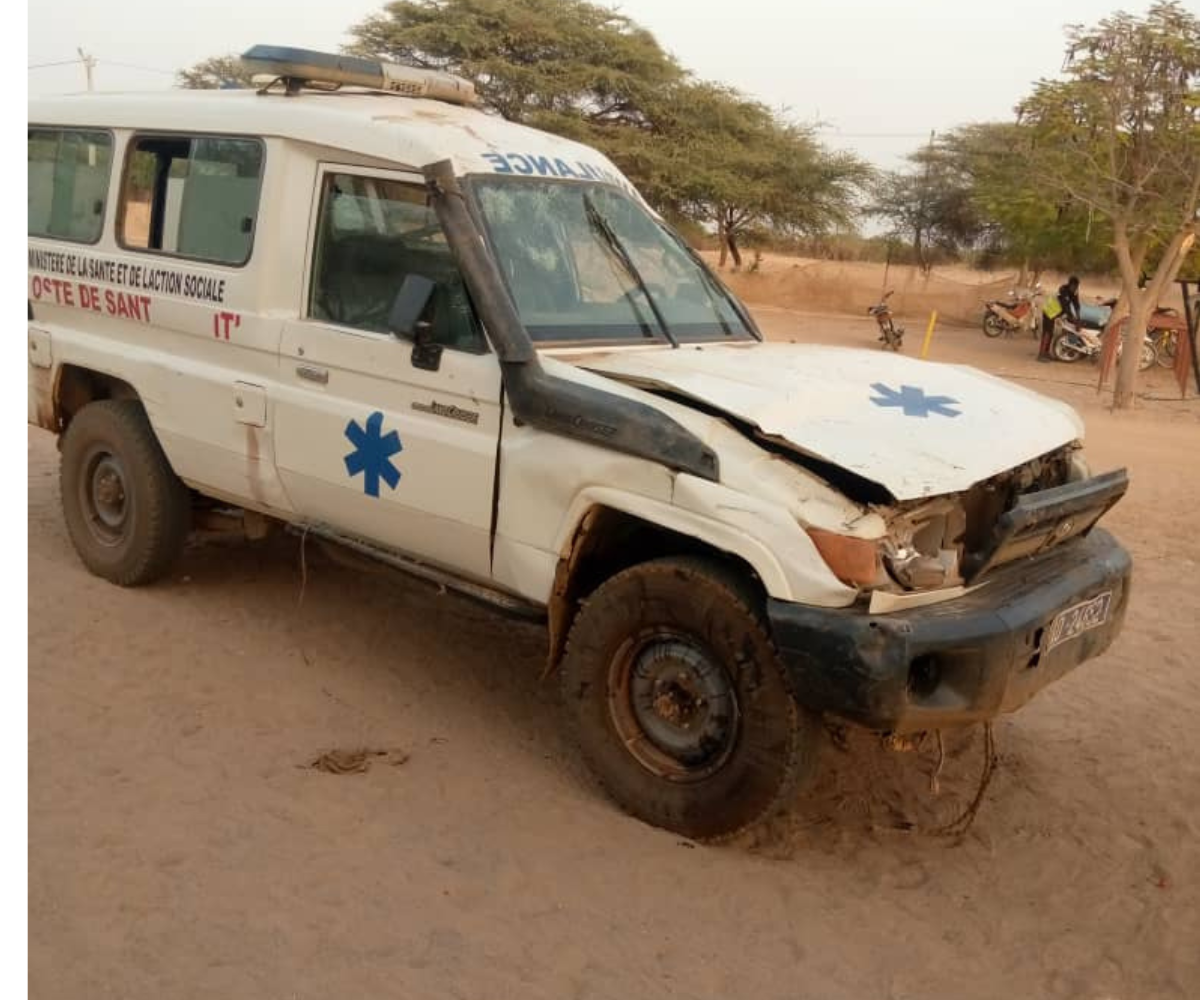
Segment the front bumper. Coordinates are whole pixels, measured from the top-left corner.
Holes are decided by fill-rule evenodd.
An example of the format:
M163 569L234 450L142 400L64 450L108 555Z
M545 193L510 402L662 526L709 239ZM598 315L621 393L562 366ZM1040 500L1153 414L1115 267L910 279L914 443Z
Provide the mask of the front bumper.
M1128 601L1131 570L1131 557L1109 533L1098 528L1047 552L991 570L974 590L954 600L885 615L870 615L860 608L824 609L775 600L768 601L768 614L776 643L791 677L797 700L804 705L881 731L912 732L985 720L1020 707L1037 692L1086 660L1103 652L1120 630ZM1057 613L1107 592L1112 592L1106 621L1047 649L1046 632Z

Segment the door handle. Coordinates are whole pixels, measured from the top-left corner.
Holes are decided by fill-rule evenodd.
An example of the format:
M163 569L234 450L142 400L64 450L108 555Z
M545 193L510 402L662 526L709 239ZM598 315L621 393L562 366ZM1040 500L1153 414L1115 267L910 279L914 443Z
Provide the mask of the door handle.
M322 368L306 365L297 365L296 372L299 377L320 384L327 384L329 379L329 374L328 370Z

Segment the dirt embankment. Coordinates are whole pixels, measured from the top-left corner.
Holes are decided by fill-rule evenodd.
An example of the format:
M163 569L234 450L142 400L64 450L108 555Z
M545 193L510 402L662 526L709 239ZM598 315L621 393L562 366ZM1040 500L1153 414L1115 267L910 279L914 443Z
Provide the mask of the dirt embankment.
M885 290L895 290L890 302L895 312L924 319L936 308L940 322L978 326L986 300L1007 296L1021 277L1017 272L984 272L961 267L940 267L925 275L916 267L864 262L832 261L764 254L757 270L721 270L721 277L745 301L807 311L865 315L867 308L879 301ZM1116 295L1117 289L1110 280L1084 278L1081 292L1086 301ZM1065 281L1064 275L1046 273L1038 277L1043 289L1052 291ZM704 256L715 266L717 254L707 252Z

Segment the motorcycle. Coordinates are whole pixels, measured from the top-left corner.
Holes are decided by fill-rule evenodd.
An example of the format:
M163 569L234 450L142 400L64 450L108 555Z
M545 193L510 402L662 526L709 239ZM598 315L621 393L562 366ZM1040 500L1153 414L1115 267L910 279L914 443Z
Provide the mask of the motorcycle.
M1058 361L1072 363L1084 358L1095 361L1099 359L1104 346L1103 333L1088 328L1082 324L1076 324L1068 320L1063 319L1058 322L1058 328L1051 342L1051 355ZM1150 337L1143 335L1138 367L1143 372L1157 363L1157 351ZM1123 346L1123 340L1117 344L1117 357L1120 357Z
M1039 310L1035 308L1035 299L1041 295L1041 286L1039 282L1031 291L1011 291L1008 298L986 301L982 325L984 334L991 339L1003 335L1011 336L1019 330L1027 329L1036 336L1039 326Z
M875 318L880 331L879 339L886 349L898 352L901 348L904 331L904 326L895 325L888 301L895 291L890 289L883 297L882 301L868 308L868 314Z
M1097 331L1103 331L1109 322L1113 310L1118 300L1114 298L1098 299L1095 304L1081 303L1080 310L1080 321L1084 328ZM1163 306L1155 306L1149 319L1148 328L1150 335L1160 329L1169 329L1175 326L1179 315L1176 309Z

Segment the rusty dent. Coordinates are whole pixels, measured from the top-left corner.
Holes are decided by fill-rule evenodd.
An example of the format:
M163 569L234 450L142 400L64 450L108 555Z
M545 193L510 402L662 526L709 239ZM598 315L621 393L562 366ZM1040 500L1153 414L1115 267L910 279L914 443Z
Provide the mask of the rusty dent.
M55 387L56 375L49 369L31 367L29 371L29 422L34 425L57 433L60 429L55 404Z
M547 661L541 679L549 677L557 667L565 650L567 637L574 615L577 593L573 585L577 579L575 569L588 548L587 539L598 517L598 508L591 508L583 516L566 550L561 556L556 567L552 591L547 607L548 645Z

